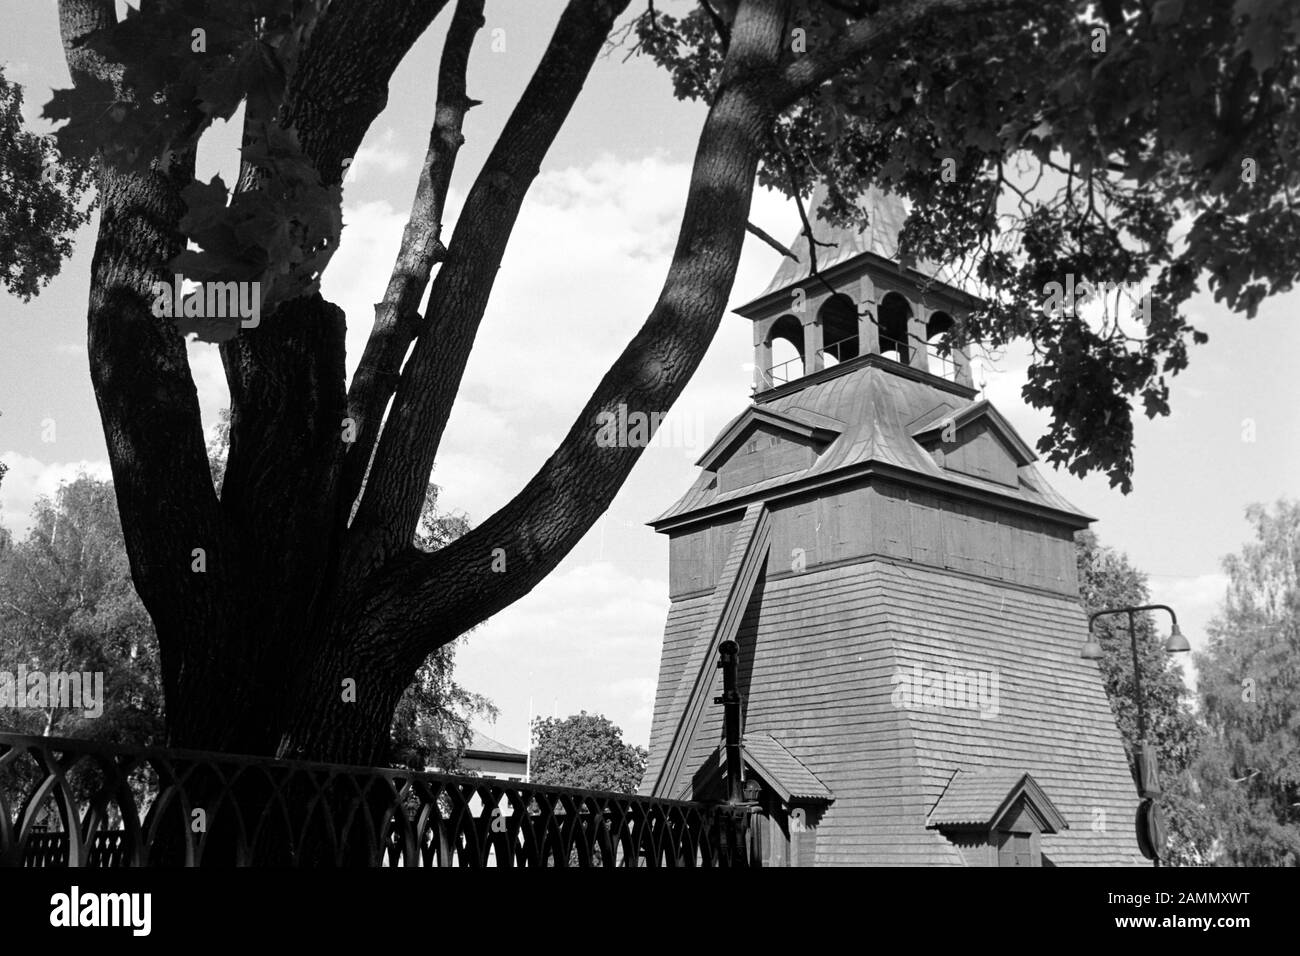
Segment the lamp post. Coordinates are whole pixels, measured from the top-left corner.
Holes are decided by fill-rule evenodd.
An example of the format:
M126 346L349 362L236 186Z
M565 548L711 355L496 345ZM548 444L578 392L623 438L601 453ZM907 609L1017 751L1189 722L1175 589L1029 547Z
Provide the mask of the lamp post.
M1089 616L1089 634L1079 656L1090 661L1103 658L1103 648L1094 633L1095 622L1101 617L1122 614L1127 615L1134 674L1136 703L1138 718L1138 746L1135 754L1139 791L1142 801L1139 806L1137 823L1140 849L1152 860L1155 867L1159 867L1164 841L1164 824L1159 810L1154 801L1160 792L1157 760L1154 748L1147 742L1144 702L1136 637L1136 615L1145 611L1163 610L1170 614L1172 621L1172 631L1164 646L1165 652L1176 653L1190 651L1190 645L1178 626L1175 612L1167 605L1156 604L1103 610Z

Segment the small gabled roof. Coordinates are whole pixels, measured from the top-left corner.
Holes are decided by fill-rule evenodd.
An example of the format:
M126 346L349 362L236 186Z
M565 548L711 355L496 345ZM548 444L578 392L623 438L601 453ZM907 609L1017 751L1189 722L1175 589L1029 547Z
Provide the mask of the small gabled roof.
M944 414L921 425L911 431L911 436L923 444L930 438L940 434L950 426L957 432L976 420L985 420L1013 453L1018 466L1028 465L1037 460L1036 454L1020 437L1009 423L987 399L981 399L954 412Z
M472 738L470 744L465 748L465 753L499 757L507 759L511 758L528 757L525 753L502 743L476 730L472 730Z
M754 734L743 737L741 749L743 764L785 803L810 802L831 803L835 795L811 770L770 734ZM699 779L687 781L680 796L689 799L692 787L706 786L716 780L725 779L726 775L724 744L719 744L709 759L711 770Z
M799 437L825 443L839 436L846 426L844 422L813 411L797 408L778 410L756 406L751 406L735 418L723 431L695 464L707 471L713 471L730 450L755 423L765 423L777 429Z
M1068 822L1029 773L1019 770L999 768L973 771L958 770L931 812L927 824L927 828L974 827L991 830L995 828L1022 796L1039 821L1043 833L1053 834L1069 828Z
M815 774L770 734L754 734L745 736L742 742L742 753L745 761L754 773L785 802L810 800L831 802L835 795Z

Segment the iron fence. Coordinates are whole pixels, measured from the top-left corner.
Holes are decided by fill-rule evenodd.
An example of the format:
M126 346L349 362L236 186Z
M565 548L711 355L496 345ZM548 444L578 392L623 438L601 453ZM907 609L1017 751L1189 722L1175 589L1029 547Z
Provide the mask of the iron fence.
M224 865L444 867L747 866L745 817L722 806L433 773L156 748L139 748L76 740L0 733L0 866L99 867Z

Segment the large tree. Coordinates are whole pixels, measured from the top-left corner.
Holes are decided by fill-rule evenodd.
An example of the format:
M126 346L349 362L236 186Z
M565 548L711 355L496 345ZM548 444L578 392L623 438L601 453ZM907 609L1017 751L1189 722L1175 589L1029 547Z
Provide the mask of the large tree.
M47 106L67 154L95 157L101 210L88 309L90 360L136 586L160 634L169 741L181 745L369 762L382 752L394 706L427 655L527 593L555 567L607 508L641 452L594 441L601 415L619 407L665 412L684 389L714 335L732 287L757 177L797 195L822 178L839 201L878 181L918 200L909 227L920 251L971 261L993 304L962 333L996 343L1026 335L1038 350L1027 398L1053 409L1048 457L1129 480L1130 397L1141 394L1148 414L1164 411L1165 377L1183 367L1190 330L1178 309L1205 273L1216 293L1244 312L1294 279L1300 230L1286 196L1294 184L1296 12L1280 0L1175 3L993 0L706 0L682 18L637 10L636 42L672 70L679 93L708 101L673 259L644 325L600 382L553 455L510 503L449 546L427 554L412 545L427 483L503 254L530 185L629 0L568 0L539 64L476 177L448 239L442 211L469 107L465 69L484 16L484 0L456 0L438 71L429 147L404 237L355 377L344 381L344 315L316 289L338 237L339 181L384 102L392 73L448 0L141 0L140 12L118 23L113 0L59 0L61 31L74 86ZM220 345L232 401L230 455L220 495L213 487L181 326L154 314L152 287L179 272L198 280L261 282L264 315L257 329L201 325ZM1045 282L1070 272L1096 282L1152 281L1159 300L1143 332L1032 310ZM193 182L195 143L212 122L244 104L244 166L236 184ZM1005 170L1023 160L1060 179L1057 192L1029 193ZM1170 242L1177 216L1192 224L1184 244Z

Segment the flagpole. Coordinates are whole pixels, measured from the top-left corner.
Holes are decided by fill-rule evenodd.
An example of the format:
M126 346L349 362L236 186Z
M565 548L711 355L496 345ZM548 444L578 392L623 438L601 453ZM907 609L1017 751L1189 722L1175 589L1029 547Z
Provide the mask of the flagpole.
M532 716L533 710L533 698L530 694L528 712L528 743L524 783L531 783L531 753L533 742Z

